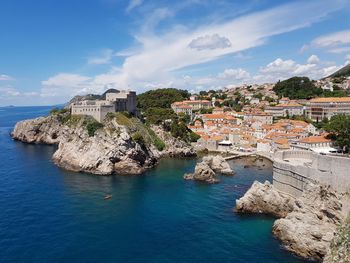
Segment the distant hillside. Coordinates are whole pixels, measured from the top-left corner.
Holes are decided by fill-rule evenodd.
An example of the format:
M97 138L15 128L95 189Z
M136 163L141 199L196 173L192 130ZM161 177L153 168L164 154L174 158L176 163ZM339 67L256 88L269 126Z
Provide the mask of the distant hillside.
M350 64L347 65L335 72L329 76L327 77L346 77L350 76Z
M320 96L323 92L321 88L317 88L308 77L293 77L292 78L282 81L278 81L274 87L273 89L279 97L288 97L291 99L309 99L316 96Z

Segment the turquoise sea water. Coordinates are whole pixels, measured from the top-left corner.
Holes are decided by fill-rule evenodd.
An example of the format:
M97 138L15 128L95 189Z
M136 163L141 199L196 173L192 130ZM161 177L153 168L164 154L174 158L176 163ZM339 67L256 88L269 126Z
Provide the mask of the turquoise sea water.
M220 184L208 185L186 181L182 179L183 174L192 170L196 160L179 160L169 159L161 161L157 167L141 176L113 176L105 177L64 171L54 165L51 160L54 146L30 145L11 140L9 134L16 121L47 114L49 107L23 107L21 108L0 108L0 262L202 262L305 262L283 250L271 234L273 219L267 216L239 215L233 211L236 199L242 196L254 180L262 181L271 179L271 169L243 168L244 162L238 161L231 163L236 172L236 176L223 178ZM112 200L103 200L105 194L113 194Z

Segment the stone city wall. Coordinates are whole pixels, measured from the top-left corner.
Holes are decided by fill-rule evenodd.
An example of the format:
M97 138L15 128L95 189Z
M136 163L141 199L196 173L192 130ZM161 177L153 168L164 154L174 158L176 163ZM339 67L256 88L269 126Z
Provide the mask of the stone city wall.
M283 152L277 152L274 159L273 170L273 185L279 190L297 197L301 195L306 185L310 182L318 182L332 186L336 190L340 192L350 192L350 160L349 158L317 154L310 151L285 151Z

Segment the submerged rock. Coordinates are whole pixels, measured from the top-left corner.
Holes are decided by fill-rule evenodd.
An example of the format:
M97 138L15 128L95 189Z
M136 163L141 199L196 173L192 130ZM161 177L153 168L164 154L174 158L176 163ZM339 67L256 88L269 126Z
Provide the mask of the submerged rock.
M273 225L273 233L282 243L286 249L300 256L313 260L321 261L328 250L333 239L336 228L344 221L345 215L349 210L343 204L348 201L345 197L326 186L310 184L300 198L296 199L285 194L279 192L269 183L262 184L255 181L252 186L242 198L236 201L236 209L238 212L261 213L270 214L279 218Z
M189 180L193 180L204 181L208 183L215 183L219 182L219 178L218 178L217 174L228 175L232 175L235 173L234 172L231 168L227 162L223 157L218 155L219 156L207 156L203 158L202 162L198 163L196 165L194 173L190 174L186 174L184 175L184 179Z

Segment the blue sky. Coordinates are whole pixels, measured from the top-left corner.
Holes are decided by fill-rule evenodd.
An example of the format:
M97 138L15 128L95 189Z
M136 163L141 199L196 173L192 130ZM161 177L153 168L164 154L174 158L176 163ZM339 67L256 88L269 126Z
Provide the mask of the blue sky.
M63 103L76 94L99 93L110 87L122 89L130 88L139 92L158 87L177 87L192 91L235 86L245 83L260 83L271 82L297 75L317 79L325 76L350 62L350 0L310 0L304 1L248 0L186 0L182 1L120 0L2 0L0 4L0 106L11 105L48 105Z

